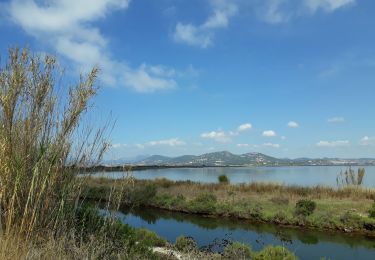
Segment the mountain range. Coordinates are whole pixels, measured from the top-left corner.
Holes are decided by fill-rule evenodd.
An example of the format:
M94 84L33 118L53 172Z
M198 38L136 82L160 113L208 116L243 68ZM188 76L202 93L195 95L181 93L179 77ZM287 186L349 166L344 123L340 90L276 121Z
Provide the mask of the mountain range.
M241 155L234 154L227 151L208 153L200 155L186 155L175 157L169 157L160 155L144 156L139 156L136 158L125 158L114 160L106 161L105 165L123 165L128 164L144 166L148 166L152 165L159 166L163 165L164 166L290 166L299 165L303 166L336 165L375 165L375 158L346 159L336 158L320 158L316 159L308 158L303 158L291 159L285 158L281 159L273 157L257 152L240 154Z

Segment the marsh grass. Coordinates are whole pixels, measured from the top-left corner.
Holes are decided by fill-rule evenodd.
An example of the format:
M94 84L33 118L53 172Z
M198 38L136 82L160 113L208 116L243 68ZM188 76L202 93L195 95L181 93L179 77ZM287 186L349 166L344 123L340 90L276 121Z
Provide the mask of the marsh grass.
M343 230L349 230L374 234L375 226L375 221L368 216L374 200L375 190L362 187L349 186L338 189L320 186L312 187L287 186L270 183L257 183L232 185L228 184L214 184L194 183L190 181L171 181L164 179L156 180L134 180L133 184L135 188L140 187L152 186L155 193L147 199L143 205L180 212L245 219L257 221L274 223L282 225L301 226L320 229ZM89 198L93 194L92 199L101 200L103 196L91 191L102 189L111 185L113 180L91 178L88 182L85 192ZM296 214L295 204L300 201L312 201L316 203L316 208L309 214ZM352 216L360 220L357 225L353 226L348 220L346 211L352 211ZM130 206L132 201L123 201L125 205L130 202Z

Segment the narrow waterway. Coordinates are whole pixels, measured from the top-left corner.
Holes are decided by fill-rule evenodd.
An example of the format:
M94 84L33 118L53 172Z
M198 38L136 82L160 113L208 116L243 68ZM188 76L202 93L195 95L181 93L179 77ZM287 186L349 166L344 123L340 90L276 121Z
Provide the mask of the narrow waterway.
M211 246L213 250L218 251L223 250L221 245L224 240L240 241L250 245L255 250L259 250L266 245L283 245L293 252L301 259L319 259L323 257L334 260L335 259L375 259L375 238L366 237L366 236L296 229L279 227L271 224L266 224L252 223L248 221L238 220L231 220L223 218L209 218L201 216L166 211L153 209L136 209L129 211L124 210L116 213L118 217L122 222L138 228L143 227L153 231L170 242L174 242L178 236L183 235L193 237L200 247Z

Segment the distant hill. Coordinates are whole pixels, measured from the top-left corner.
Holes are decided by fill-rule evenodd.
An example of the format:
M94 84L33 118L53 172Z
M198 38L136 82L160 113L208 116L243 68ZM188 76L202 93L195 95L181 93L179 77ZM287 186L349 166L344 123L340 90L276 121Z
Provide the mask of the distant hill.
M291 159L280 159L260 153L247 153L238 155L225 151L209 153L196 156L197 155L186 155L175 157L169 157L158 155L154 155L134 163L137 165L154 165L177 166L283 166L304 165L308 166L323 165L375 165L375 159L371 158L355 159L324 158L318 159L305 158Z

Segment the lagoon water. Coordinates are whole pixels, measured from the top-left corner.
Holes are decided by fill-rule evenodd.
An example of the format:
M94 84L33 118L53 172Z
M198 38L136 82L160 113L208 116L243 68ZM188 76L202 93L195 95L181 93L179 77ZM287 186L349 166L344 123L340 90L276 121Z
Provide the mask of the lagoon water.
M115 212L117 216L122 222L138 228L143 227L153 231L170 242L174 242L179 235L192 236L200 247L207 246L214 243L213 251L220 251L223 249L220 245L223 239L238 241L248 244L256 251L260 250L267 245L281 245L285 246L296 254L301 259L319 259L324 256L327 259L359 259L364 260L369 259L375 259L375 238L354 235L286 228L282 228L271 224L252 223L248 221L240 220L235 221L222 218L208 218L201 216L179 213L153 209L148 208L130 211ZM215 240L219 242L217 246L214 242Z
M187 180L206 183L214 183L218 182L218 176L224 174L228 176L231 183L269 182L290 185L313 186L319 185L337 187L337 183L336 179L340 171L344 171L349 167L341 166L291 166L289 167L225 167L203 168L184 168L162 169L152 169L132 172L132 176L137 179L148 179L165 178L176 181ZM363 182L363 186L370 187L375 187L375 166L365 166L366 172ZM124 172L99 172L94 174L96 177L121 178L124 176ZM352 167L356 172L359 167Z

